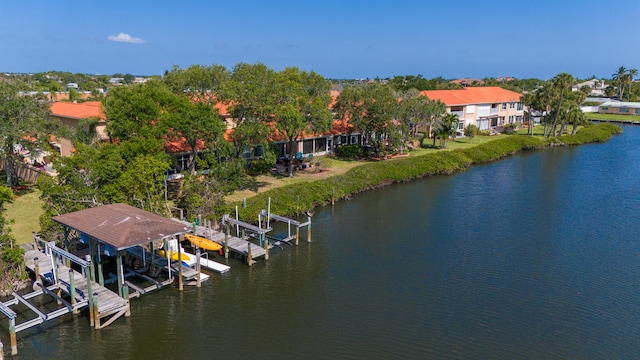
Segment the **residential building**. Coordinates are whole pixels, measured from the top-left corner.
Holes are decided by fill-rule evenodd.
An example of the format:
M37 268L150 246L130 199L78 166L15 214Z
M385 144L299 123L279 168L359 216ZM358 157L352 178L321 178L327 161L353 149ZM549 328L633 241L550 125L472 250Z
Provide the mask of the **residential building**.
M462 89L452 90L424 90L420 94L428 97L429 99L442 101L446 106L446 111L457 115L460 120L458 133L462 134L464 128L470 124L476 125L481 130L490 130L504 125L508 123L513 124L522 123L524 116L524 107L521 101L520 101L522 94L498 87L466 87Z
M604 80L593 79L584 82L578 83L572 86L571 90L575 92L580 90L583 86L587 86L591 89L588 95L591 96L604 96L606 87Z
M605 114L632 115L640 115L640 102L628 102L610 101L604 103L600 105L598 109L598 113Z
M50 107L52 116L60 121L69 128L77 128L86 120L94 119L98 122L95 127L95 131L97 136L102 139L107 139L106 128L106 118L102 108L101 102L97 101L82 102L84 103L62 102L53 102ZM73 148L73 144L69 139L59 138L55 138L51 143L58 151L60 155L65 156L71 155ZM88 126L86 123L84 126Z

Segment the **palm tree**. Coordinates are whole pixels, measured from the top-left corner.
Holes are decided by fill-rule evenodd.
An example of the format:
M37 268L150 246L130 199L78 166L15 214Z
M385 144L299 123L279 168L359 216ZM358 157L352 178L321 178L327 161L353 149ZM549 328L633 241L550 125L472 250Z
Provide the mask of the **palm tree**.
M627 80L628 75L627 74L627 70L624 66L620 66L617 72L613 73L612 75L612 79L613 79L615 83L617 83L619 90L619 100L622 101L622 99L624 92L624 86ZM637 70L634 72L637 73Z
M584 113L577 104L572 104L572 105L567 114L569 122L572 124L572 135L576 134L579 125L584 125L588 122Z
M536 109L534 109L534 104L536 100L536 93L530 92L523 95L521 99L522 104L526 107L526 118L528 126L528 135L533 135L533 120L532 111Z
M454 137L460 121L459 117L455 114L450 113L446 113L440 120L437 126L436 132L438 136L441 140L441 146L443 149L447 147L448 140L450 136Z
M633 81L633 77L638 74L638 70L634 68L628 70L627 74L628 88L628 92L626 93L630 94L631 92L632 85Z
M565 93L569 88L573 84L574 80L573 76L567 73L560 73L553 78L552 83L552 87L558 92L558 96L556 109L555 113L550 134L555 137L556 135L556 130L559 116L561 111L562 103L564 99Z

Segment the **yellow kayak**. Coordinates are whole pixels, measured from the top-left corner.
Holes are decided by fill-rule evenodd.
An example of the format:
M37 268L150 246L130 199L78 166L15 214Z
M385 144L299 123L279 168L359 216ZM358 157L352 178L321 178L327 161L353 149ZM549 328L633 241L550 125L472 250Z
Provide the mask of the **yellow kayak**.
M171 258L171 260L176 261L178 261L178 253L176 252L170 251L169 254ZM159 255L164 258L168 257L167 256L165 250L159 250ZM189 260L189 258L186 254L182 253L181 254L181 260Z
M208 239L198 236L191 234L185 234L186 239L190 241L192 244L201 248L204 249L211 251L217 251L221 249L222 249L222 245L219 244L209 239Z

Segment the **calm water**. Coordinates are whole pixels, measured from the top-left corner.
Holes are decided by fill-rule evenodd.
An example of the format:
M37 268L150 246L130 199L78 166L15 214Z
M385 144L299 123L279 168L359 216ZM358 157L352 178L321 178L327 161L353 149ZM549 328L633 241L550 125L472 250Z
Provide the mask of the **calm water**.
M216 275L200 289L188 286L182 293L171 287L132 301L132 316L99 331L89 329L87 316L65 318L64 323L18 336L20 358L95 358L100 359L145 358L380 359L400 358L601 359L635 359L640 357L640 160L640 127L625 127L625 133L606 143L526 153L448 177L434 177L371 192L315 212L311 242L273 253L267 264L262 259L252 268L230 259L231 271L224 276ZM0 335L8 351L8 337L5 329Z

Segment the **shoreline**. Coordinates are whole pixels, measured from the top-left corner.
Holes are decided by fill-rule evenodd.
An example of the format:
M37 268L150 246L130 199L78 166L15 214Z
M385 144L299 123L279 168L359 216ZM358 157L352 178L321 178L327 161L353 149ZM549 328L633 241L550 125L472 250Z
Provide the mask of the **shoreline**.
M243 201L231 202L225 206L225 213L234 213L237 205L240 219L254 219L261 209L266 209L270 197L272 212L284 216L296 216L319 206L331 204L366 191L386 186L395 183L404 182L433 175L447 175L466 170L472 165L495 161L520 151L603 142L622 132L621 127L607 123L599 123L582 128L574 135L564 135L556 139L547 139L535 136L514 135L468 148L427 154L380 162L366 163L350 169L344 173L322 179L291 184L264 191L246 199L246 207L243 207Z

